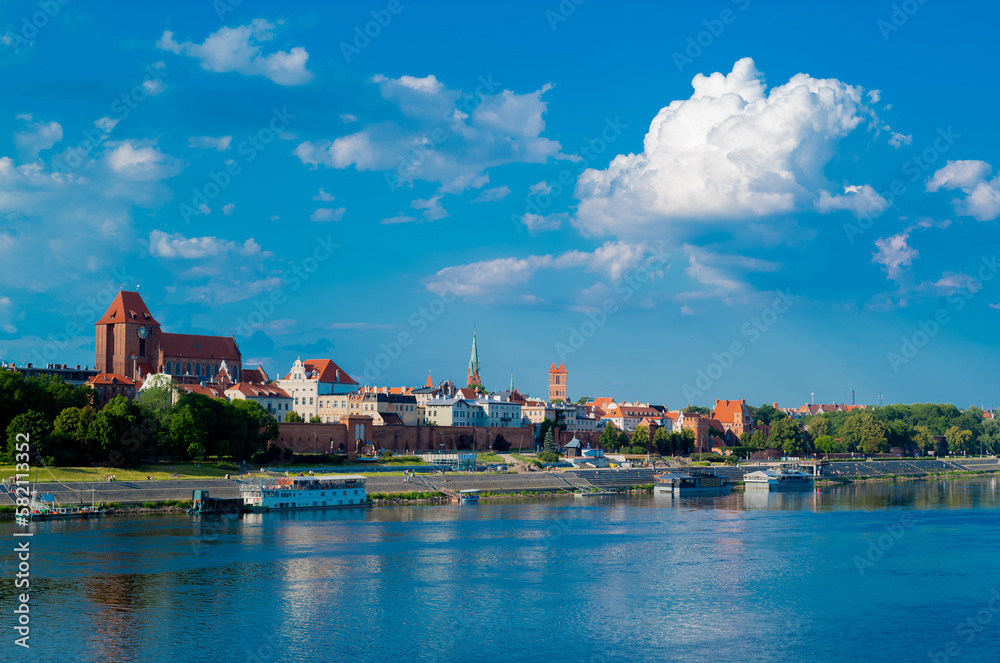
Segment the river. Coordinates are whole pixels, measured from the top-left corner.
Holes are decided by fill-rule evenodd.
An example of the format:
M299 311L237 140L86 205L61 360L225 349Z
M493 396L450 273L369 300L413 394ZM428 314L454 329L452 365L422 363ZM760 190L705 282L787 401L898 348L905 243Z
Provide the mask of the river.
M982 478L834 486L804 493L751 494L690 498L648 495L496 501L470 505L384 507L343 511L255 514L232 518L158 515L30 524L30 650L14 646L16 553L2 553L3 661L237 662L300 661L588 661L996 661L1000 655L1000 492L996 475ZM13 523L4 522L0 530L14 549Z

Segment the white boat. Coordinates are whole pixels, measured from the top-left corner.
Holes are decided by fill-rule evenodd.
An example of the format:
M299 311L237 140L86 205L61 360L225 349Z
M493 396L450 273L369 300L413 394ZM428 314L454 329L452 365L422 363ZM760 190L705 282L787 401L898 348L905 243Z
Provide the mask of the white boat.
M760 470L748 473L744 477L744 484L747 489L752 489L774 491L784 491L807 490L812 488L814 480L813 475L786 467L781 467L776 469Z
M731 485L728 478L717 475L711 470L693 470L683 473L667 473L656 476L657 481L654 487L654 494L694 495L701 494L709 494L718 495L731 493Z
M459 491L459 502L462 504L471 504L478 503L480 490L478 489L465 489Z
M371 506L366 497L365 486L366 477L359 475L336 474L298 477L255 478L237 481L244 504L249 511L293 510L362 507Z

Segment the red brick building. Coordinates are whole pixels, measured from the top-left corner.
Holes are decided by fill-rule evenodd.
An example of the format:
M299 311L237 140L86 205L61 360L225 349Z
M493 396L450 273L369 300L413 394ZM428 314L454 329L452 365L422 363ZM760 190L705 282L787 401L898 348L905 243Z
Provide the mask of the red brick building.
M558 398L563 401L567 401L567 370L562 362L557 369L554 362L548 372L548 399L550 402Z
M211 380L219 371L225 361L234 381L239 382L241 378L242 357L234 337L182 334L163 332L159 324L153 317L138 292L120 291L102 318L96 324L96 369L101 372L125 376L134 381L140 381L150 374L164 372L176 377L189 376Z

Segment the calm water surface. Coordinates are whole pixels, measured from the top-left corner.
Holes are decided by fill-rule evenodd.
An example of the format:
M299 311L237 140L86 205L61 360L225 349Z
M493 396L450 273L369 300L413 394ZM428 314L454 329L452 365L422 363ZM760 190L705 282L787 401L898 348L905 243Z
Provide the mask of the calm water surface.
M647 496L498 502L464 506L422 506L341 511L246 515L234 519L155 516L32 524L31 650L13 647L14 553L3 554L0 597L7 608L0 660L51 661L487 661L996 661L1000 660L1000 597L1000 562L1000 485L994 477L970 480L855 485L799 494L756 494L693 498ZM0 533L12 542L13 525L3 523Z

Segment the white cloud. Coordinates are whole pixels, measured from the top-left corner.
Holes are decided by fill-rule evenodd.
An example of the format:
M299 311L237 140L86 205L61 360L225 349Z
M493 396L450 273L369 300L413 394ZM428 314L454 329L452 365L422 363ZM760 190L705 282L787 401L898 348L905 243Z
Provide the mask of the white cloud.
M425 221L435 221L449 216L448 212L444 209L440 202L443 194L439 194L427 199L416 199L411 203L411 207L415 209L423 210L423 217Z
M971 190L974 186L987 179L992 171L991 165L983 161L975 160L963 160L953 161L949 160L944 167L936 171L925 187L928 192L935 192L941 189L954 189Z
M161 79L152 79L145 80L142 84L149 96L156 96L160 94L165 90L165 86Z
M328 208L321 208L314 211L310 217L310 220L314 222L332 222L341 221L347 208L341 207L336 209Z
M106 134L113 130L120 120L118 120L105 116L94 122L95 126Z
M222 210L224 215L229 216L234 212L235 204L230 203L223 206Z
M617 242L606 242L592 252L570 251L557 256L549 255L532 255L525 258L500 258L444 268L424 281L429 290L441 294L450 289L462 297L473 298L502 296L529 282L538 270L580 268L587 272L600 274L612 281L616 281L639 264L648 252L643 246Z
M401 214L394 217L386 218L381 220L381 224L386 225L393 225L397 224L410 223L418 221L418 217L403 215Z
M29 123L25 130L14 134L14 142L19 152L28 158L35 159L40 152L51 148L63 139L63 131L61 125L56 122L31 122L32 115L21 115L17 117Z
M208 136L190 137L188 141L189 147L200 149L204 149L222 151L229 150L233 136L228 136L212 137Z
M182 169L182 163L159 150L154 140L126 140L107 143L108 151L103 158L111 170L124 178L137 181L149 181L169 178L179 173Z
M260 45L273 39L275 25L264 19L254 19L250 24L234 28L224 27L208 36L202 44L190 42L179 43L174 40L172 31L165 31L156 45L160 49L196 58L205 70L218 73L236 72L252 76L256 75L263 76L280 85L293 86L308 83L313 79L313 73L307 70L308 52L302 47L294 47L289 51L279 51L265 55Z
M461 90L448 88L434 76L423 77L403 76L397 79L376 75L371 81L379 87L383 97L397 106L406 118L405 122L386 121L364 127L353 133L331 140L300 143L293 152L306 166L342 169L354 166L358 171L387 171L385 176L393 187L421 180L441 183L441 192L458 193L468 188L479 188L489 181L487 169L510 163L543 163L552 158L565 158L558 142L542 137L545 126L543 117L548 105L541 99L548 86L531 93L519 94L506 90L495 94L490 90L480 97L464 95Z
M920 253L908 245L909 229L901 233L885 238L880 238L874 242L879 251L873 255L873 263L883 265L886 270L889 279L899 282L903 266L907 268Z
M701 314L701 311L694 309L686 304L681 306L680 311L683 315L688 315L688 316Z
M501 186L488 189L482 191L480 195L472 201L473 203L488 202L493 202L502 200L512 192L508 186Z
M351 123L356 122L360 119L358 117L352 114L346 113L342 113L339 117L344 124L348 124Z
M565 213L558 213L547 215L539 215L527 213L520 218L522 223L531 234L536 234L540 232L560 229L563 223L569 219L569 215Z
M544 180L532 185L529 189L529 195L536 195L540 194L547 195L552 191L552 187Z
M211 214L211 208L210 208L205 204L203 203L198 206L199 213L203 215L207 215Z
M1000 174L991 180L987 179L992 171L991 165L983 161L971 160L962 160L958 161L948 161L945 166L936 172L927 184L927 191L933 192L943 189L959 189L965 194L965 198L953 199L953 205L956 213L971 216L979 221L987 221L995 219L1000 215Z
M912 135L906 135L896 132L892 132L889 144L894 148L898 149L904 145L910 145L912 142Z
M200 237L185 237L179 233L170 234L154 229L149 236L149 251L152 256L161 258L174 259L196 259L231 254L243 256L265 256L270 254L262 252L259 244L252 238L245 240L242 244L210 236Z
M320 188L319 193L315 196L313 198L314 201L330 202L335 200L335 196L324 191L324 189Z
M819 212L826 214L840 210L850 211L856 217L876 217L889 206L889 202L879 194L868 184L863 185L848 185L844 187L844 195L831 195L827 190L821 190L819 198L813 203Z
M730 74L695 75L693 82L694 92L689 99L675 100L656 114L645 137L642 153L616 156L606 170L587 169L577 181L576 196L581 200L574 223L586 234L643 234L652 226L702 219L729 221L794 212L816 197L816 192L825 185L823 170L833 153L836 143L874 113L863 102L863 89L832 79L816 79L806 74L796 74L786 83L769 91L750 57L738 60Z

